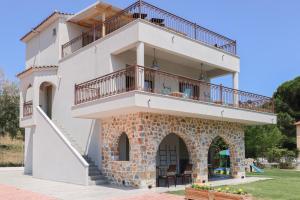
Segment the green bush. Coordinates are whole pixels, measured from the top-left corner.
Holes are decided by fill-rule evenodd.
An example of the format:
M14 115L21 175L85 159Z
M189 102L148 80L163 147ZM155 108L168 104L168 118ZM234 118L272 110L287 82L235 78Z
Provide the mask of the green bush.
M192 188L198 190L213 191L227 193L242 195L246 195L247 193L247 192L240 188L238 189L231 188L229 187L223 187L215 188L208 185L202 185L196 184L192 184Z

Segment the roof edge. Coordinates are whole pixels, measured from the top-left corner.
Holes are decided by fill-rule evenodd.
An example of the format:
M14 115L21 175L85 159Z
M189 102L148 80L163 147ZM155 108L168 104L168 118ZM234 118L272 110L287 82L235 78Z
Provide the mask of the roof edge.
M30 31L20 38L20 41L25 42L26 42L26 38L32 34L32 33L37 32L39 31L37 29L39 28L48 21L52 18L56 16L57 15L58 17L62 15L65 16L74 15L70 13L66 13L58 11L55 11L53 12L49 15L37 25L33 28L30 30L32 31Z
M56 65L44 65L42 66L31 66L23 71L17 74L16 73L16 77L20 78L20 77L26 73L31 72L29 71L43 70L56 69L59 67Z

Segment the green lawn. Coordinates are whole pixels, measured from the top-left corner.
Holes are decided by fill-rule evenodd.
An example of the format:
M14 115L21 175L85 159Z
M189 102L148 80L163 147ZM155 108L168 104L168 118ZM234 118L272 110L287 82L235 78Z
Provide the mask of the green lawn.
M234 186L229 187L241 188L251 194L258 199L269 200L300 200L300 171L286 170L274 169L265 170L264 174L248 174L248 176L260 176L274 178L271 180L260 181L252 183L244 184ZM173 194L184 195L184 191L175 191L177 192L172 192Z

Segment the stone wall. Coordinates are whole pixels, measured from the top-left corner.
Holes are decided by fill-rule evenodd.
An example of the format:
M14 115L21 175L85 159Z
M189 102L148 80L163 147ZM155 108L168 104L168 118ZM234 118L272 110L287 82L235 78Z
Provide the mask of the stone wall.
M182 138L188 149L190 161L193 165L193 180L199 182L206 182L208 178L207 158L209 147L215 137L219 136L223 138L225 142L229 145L231 158L232 175L237 178L245 176L245 172L244 159L245 155L244 146L244 136L243 125L237 123L233 123L200 119L196 118L179 117L168 115L148 113L133 113L135 114L122 115L106 119L102 121L101 131L103 135L103 167L102 171L111 181L118 184L123 184L138 187L156 186L156 154L160 143L168 134L173 133ZM130 150L129 161L118 161L119 152L118 151L118 142L119 138L124 131L129 137Z

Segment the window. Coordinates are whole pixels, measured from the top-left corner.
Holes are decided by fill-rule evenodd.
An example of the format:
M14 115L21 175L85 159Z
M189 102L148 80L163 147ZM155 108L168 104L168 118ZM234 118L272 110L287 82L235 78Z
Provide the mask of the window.
M119 155L119 161L129 161L129 152L130 150L129 141L128 137L126 133L122 133L119 139L118 147Z
M52 31L52 35L55 36L56 36L57 32L56 33L56 29L55 27Z

